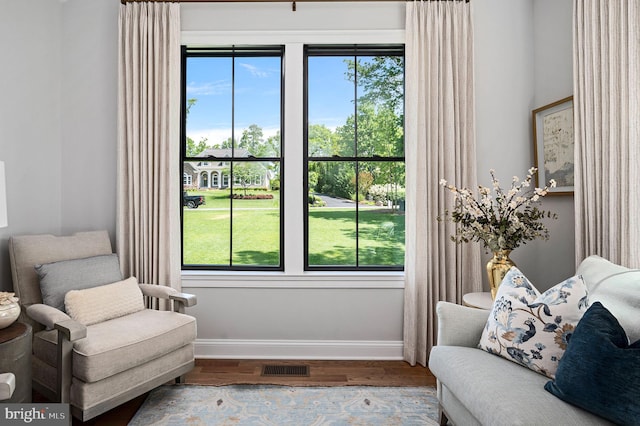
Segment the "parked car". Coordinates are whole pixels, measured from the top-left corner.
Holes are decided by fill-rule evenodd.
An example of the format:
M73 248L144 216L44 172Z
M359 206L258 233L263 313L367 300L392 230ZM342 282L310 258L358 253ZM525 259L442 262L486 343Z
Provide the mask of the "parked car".
M205 201L204 196L196 195L188 195L186 191L183 191L183 206L187 206L189 208L197 208L201 205L205 204Z

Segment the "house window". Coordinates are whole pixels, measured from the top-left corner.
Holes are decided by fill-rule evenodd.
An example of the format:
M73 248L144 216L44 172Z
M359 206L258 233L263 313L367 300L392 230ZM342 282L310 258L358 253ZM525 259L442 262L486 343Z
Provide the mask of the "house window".
M308 201L305 205L305 270L402 270L404 262L404 198L405 174L404 149L404 46L353 46L306 46L304 50L305 74L304 178Z
M283 270L283 219L282 188L268 185L266 180L255 176L272 176L279 180L283 162L281 145L283 97L283 46L262 46L258 47L202 48L182 48L182 170L193 170L201 176L201 189L189 194L205 196L205 204L196 209L182 209L182 269L261 270ZM222 185L218 185L219 175Z
M192 176L187 173L183 173L183 186L188 187L190 187L192 184Z

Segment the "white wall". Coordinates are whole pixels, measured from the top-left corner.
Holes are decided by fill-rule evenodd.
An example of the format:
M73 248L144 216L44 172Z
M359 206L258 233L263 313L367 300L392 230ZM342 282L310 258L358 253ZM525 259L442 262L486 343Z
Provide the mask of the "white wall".
M501 182L508 184L514 174L522 177L533 164L530 121L534 92L534 67L533 10L532 2L525 0L475 0L473 4L474 10L474 30L476 81L477 172L479 184L490 186L489 170L494 169ZM523 256L530 246L514 250L510 258L528 275L532 270L527 263L531 255ZM487 278L483 273L483 283L485 290L489 289ZM485 253L482 258L485 263L491 257ZM529 277L535 282L535 277Z
M6 241L11 234L43 232L66 233L81 229L107 228L113 236L115 228L117 56L117 13L119 2L112 0L70 0L63 2L44 0L25 2L0 0L0 94L0 159L5 161L8 176L9 228L0 229L0 288L8 290L9 270ZM300 277L237 278L225 276L222 282L198 275L185 280L185 290L196 292L200 302L192 311L199 319L199 350L201 354L239 356L314 354L318 356L398 357L402 338L402 284L398 277L372 277L364 281L345 277L320 277L305 288L295 288ZM530 110L571 94L571 0L474 0L478 163L479 179L487 183L488 169L495 168L503 180L524 173L533 163ZM375 3L370 5L325 3L297 3L298 12L291 12L291 3L251 4L253 15L244 5L222 4L182 4L183 28L202 31L211 23L224 30L309 29L314 25L329 23L331 29L395 29L404 27L404 3ZM557 210L562 218L553 224L550 242L533 242L515 251L512 257L540 288L554 284L573 270L573 206L569 197L545 200L545 207ZM349 16L355 9L358 19Z
M62 90L61 94L62 154L61 234L67 234L78 231L94 229L107 229L110 233L112 241L115 241L116 184L117 108L118 12L120 3L116 0L101 0L97 1L71 0L62 4Z
M9 227L0 229L0 290L11 290L11 284L7 240L10 235L19 233L56 232L60 231L62 178L61 171L62 142L61 137L61 100L60 96L61 66L61 48L60 32L62 20L60 3L51 0L15 1L1 1L0 6L0 159L5 162Z
M534 165L531 110L572 95L572 0L473 0L475 22L476 102L478 161L478 181L486 185L490 182L488 171L493 168L502 182L508 184L512 176L524 177L528 168ZM546 221L551 235L549 241L537 240L513 250L511 257L517 265L532 281L538 289L545 290L574 274L574 216L572 196L550 196L543 200L542 208L556 212L560 218ZM489 288L485 278L484 287ZM490 257L484 254L483 261Z
M0 230L0 289L9 290L11 286L7 241L10 235L37 233L64 234L80 230L107 229L115 237L117 55L117 16L119 2L111 0L71 0L63 1L41 0L17 1L1 0L0 5L0 53L2 60L0 76L0 159L6 162L9 226Z
M534 0L534 66L535 88L533 107L535 109L572 95L573 91L573 65L572 24L573 4L572 0ZM536 270L537 285L541 289L546 289L575 274L575 253L574 202L573 195L548 196L544 201L543 207L558 213L558 220L550 222L550 239L546 242L535 242L535 246L532 245L535 256L527 267Z

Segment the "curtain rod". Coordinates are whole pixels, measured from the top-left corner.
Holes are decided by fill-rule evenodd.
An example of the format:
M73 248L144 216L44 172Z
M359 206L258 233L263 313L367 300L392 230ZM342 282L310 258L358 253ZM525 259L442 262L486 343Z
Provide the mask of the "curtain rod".
M300 3L307 2L346 2L344 1L353 2L399 2L422 1L436 2L441 1L464 1L467 3L471 0L294 0L296 1L288 0L119 0L123 4L134 2L165 2L188 3L235 3L233 2L242 3L273 3L284 2L288 3L293 2L293 3L300 2Z

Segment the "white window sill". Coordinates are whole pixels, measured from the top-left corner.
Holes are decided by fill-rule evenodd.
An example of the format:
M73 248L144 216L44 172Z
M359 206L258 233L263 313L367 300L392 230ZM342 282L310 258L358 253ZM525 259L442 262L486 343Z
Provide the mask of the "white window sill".
M299 288L304 289L333 288L346 289L350 288L373 289L404 288L404 272L400 271L380 272L362 271L346 272L342 271L328 272L316 271L297 274L287 274L283 272L270 272L258 271L252 272L204 271L182 271L182 288Z

